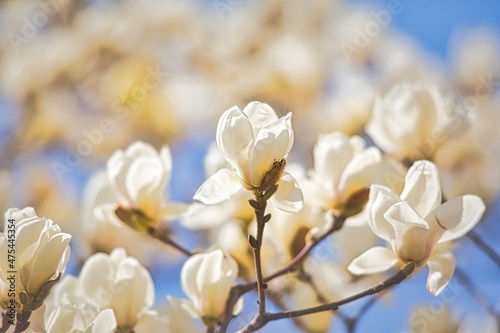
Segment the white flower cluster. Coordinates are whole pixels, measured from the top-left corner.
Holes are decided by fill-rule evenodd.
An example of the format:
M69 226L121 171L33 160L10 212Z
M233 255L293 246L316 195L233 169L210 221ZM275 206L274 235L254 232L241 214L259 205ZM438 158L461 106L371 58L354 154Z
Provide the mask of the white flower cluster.
M466 246L476 246L500 266L499 254L478 233L489 229L476 227L500 192L500 120L497 82L500 77L500 41L491 31L479 29L452 41L452 67L428 57L412 40L386 29L395 8L366 11L333 1L213 1L202 6L194 1L52 1L1 2L0 31L7 32L6 42L0 44L0 87L8 102L23 110L20 117L7 115L7 123L19 123L20 129L0 147L0 210L5 213L0 235L0 333L36 332L40 333L253 332L278 319L291 318L298 331L327 333L335 319L352 331L371 306L386 306L373 298L356 313L343 312L346 304L375 293L399 293L388 288L411 279L440 301L456 280L466 281L469 289L455 297L468 300L469 292L488 313L478 332L499 331L495 304L489 304L498 294L482 296L498 276L488 270L470 273L467 269L477 253ZM418 306L409 316L411 332L466 331L475 318L459 323L460 305L429 312ZM476 278L484 278L488 283L475 289ZM78 177L92 174L83 186ZM370 27L380 27L380 33L371 34ZM199 175L204 156L205 177ZM35 26L46 16L47 24ZM7 208L15 204L28 208Z

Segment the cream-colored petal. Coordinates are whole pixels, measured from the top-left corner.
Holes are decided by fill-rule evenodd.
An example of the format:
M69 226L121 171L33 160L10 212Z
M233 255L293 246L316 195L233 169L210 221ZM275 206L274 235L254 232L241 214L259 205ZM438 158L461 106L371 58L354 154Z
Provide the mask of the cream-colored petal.
M183 203L169 202L162 206L160 213L161 217L162 217L168 220L176 219L177 218L187 211L188 207L189 206Z
M251 184L255 187L259 187L264 175L271 170L274 162L278 162L287 155L291 148L293 143L293 132L290 123L289 114L288 116L280 119L274 123L260 130L257 135L256 138L250 165L250 174Z
M302 210L303 206L303 194L297 182L291 175L286 172L284 172L278 184L278 189L276 193L271 197L271 199L278 209L285 211L285 212L296 213Z
M339 186L339 190L345 198L347 198L354 193L364 188L368 188L377 178L379 175L381 170L382 156L379 150L375 147L371 147L355 155L345 168L340 180Z
M432 211L426 219L428 221L429 225L436 229L436 235L439 243L450 241L462 237L476 225L482 216L485 210L485 206L482 200L478 196L472 195L466 195L464 196L458 197L446 202Z
M323 182L331 182L333 187L338 185L344 169L352 158L354 153L353 148L349 141L348 137L343 132L335 132L325 135L320 135L313 151L314 163L314 176Z
M373 232L379 237L389 242L395 238L395 233L393 227L386 219L384 215L391 206L401 201L398 195L388 187L377 185L372 185L370 188L369 198L366 209L368 212L368 222Z
M111 333L115 332L117 325L116 319L114 313L112 309L105 309L99 313L89 327L84 333Z
M205 257L201 254L195 254L186 260L181 270L181 285L184 292L194 303L198 299L200 292L197 283L197 273Z
M172 155L169 146L166 146L166 145L161 148L159 156L163 164L164 169L165 173L166 183L169 184L172 170L173 161L172 163Z
M130 167L127 173L126 180L126 186L127 192L134 206L141 207L142 204L148 201L156 201L160 204L167 182L167 176L163 164L159 158L155 158L139 157Z
M435 253L428 259L427 264L429 271L427 282L427 288L429 292L435 296L439 295L446 286L450 280L453 275L455 268L455 259L452 253L447 251L440 251Z
M216 204L228 199L236 193L242 188L241 181L235 173L228 169L221 169L204 182L195 194L193 198L206 204Z
M358 275L369 274L373 274L383 272L394 266L398 261L398 259L394 252L387 248L378 246L369 249L365 252L353 260L349 265L347 269L353 274Z
M226 111L221 117L218 123L216 138L217 144L221 153L228 162L239 172L240 176L246 180L250 176L246 174L251 157L252 149L254 142L254 138L253 129L249 119L236 105Z
M243 113L245 113L249 119L252 125L254 133L254 136L256 136L259 130L278 120L278 117L273 109L267 104L255 101L251 102L244 108Z
M406 261L409 260L417 262L425 258L430 252L427 241L429 233L429 228L426 221L411 208L407 202L401 202L391 206L384 215L388 222L392 224L395 232L395 251L401 259Z
M430 211L439 206L442 200L439 176L437 168L431 161L422 160L414 163L410 168L405 178L405 185L400 197L403 201L407 201L409 204L419 215L424 217L428 215Z
M51 238L39 252L35 260L26 289L31 295L37 295L44 283L45 283L52 279L56 278L59 272L58 269L62 260L64 260L64 255L69 245L71 239L71 235L64 233L60 233Z

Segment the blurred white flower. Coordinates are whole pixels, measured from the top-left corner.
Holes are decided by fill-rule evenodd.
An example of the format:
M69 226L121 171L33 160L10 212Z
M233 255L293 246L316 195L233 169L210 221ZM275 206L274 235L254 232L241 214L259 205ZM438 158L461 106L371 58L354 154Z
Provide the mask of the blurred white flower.
M372 185L368 206L370 226L375 234L389 243L391 248L377 246L370 249L358 257L349 265L348 270L355 275L379 273L384 271L399 263L415 262L419 268L427 263L429 270L427 289L434 295L438 295L444 288L452 277L455 267L455 260L453 255L450 251L447 243L461 237L474 227L483 214L485 207L481 199L474 195L461 196L441 204L442 198L437 168L430 161L417 161L409 170L405 179L405 186L400 196L390 189L379 185Z
M209 178L200 188L193 198L207 204L215 204L227 199L236 193L243 187L250 191L258 189L264 192L268 190L277 183L279 189L271 198L280 209L292 212L300 211L302 207L302 193L295 180L292 176L283 170L287 155L293 144L293 132L291 126L291 114L279 119L273 109L266 104L252 101L243 111L235 106L226 111L219 120L217 131L217 143L224 158L230 163L232 170L225 168L220 170Z
M219 248L208 252L196 254L190 257L185 263L181 271L181 282L183 290L193 303L196 312L205 324L209 327L217 325L224 314L226 303L230 290L235 283L238 275L238 267L236 262ZM241 310L242 303L238 302L233 312L239 313Z
M170 296L167 296L170 306L167 310L167 314L166 318L168 327L171 333L184 333L186 332L199 333L206 332L203 328L199 319L198 314L194 308L192 302L188 300L175 298Z
M30 328L37 332L57 333L61 332L74 333L114 333L117 327L115 315L112 309L105 309L87 300L80 287L78 279L72 276L66 276L54 290L47 302L39 310L35 311L31 319L31 323Z
M9 279L12 275L8 271L18 271L15 275L16 284L16 300L22 304L24 310L34 310L40 307L54 285L64 272L70 253L69 243L71 239L71 235L61 232L60 227L51 220L37 216L33 208L29 207L22 210L15 208L8 209L5 215L4 233L0 233L0 253L4 254L0 260L0 279L5 283L10 285ZM9 261L8 253L13 253L15 260ZM10 241L14 239L11 235L15 235L15 242Z
M379 177L382 169L382 156L379 150L374 147L365 148L365 142L360 136L354 136L350 138L340 132L335 132L320 136L314 148L314 167L311 177L312 182L302 185L310 197L310 203L326 210L337 210L349 216L357 214L363 209L367 199L370 185Z
M421 159L431 159L439 146L451 138L460 134L467 125L469 116L464 109L459 107L451 100L450 96L443 95L435 85L429 84L404 82L394 86L385 96L376 99L372 115L366 128L367 132L381 150L407 161L411 162Z
M98 305L103 308L109 308L113 309L118 327L125 329L133 329L137 323L141 315L147 312L153 304L155 291L153 282L148 270L139 263L137 259L128 256L123 248L119 248L114 250L109 256L102 253L95 254L86 260L79 277L80 287L88 300Z
M183 204L167 202L164 193L170 180L172 165L171 154L168 147L164 146L160 152L150 145L140 141L133 144L124 151L119 150L110 158L107 164L107 174L112 187L118 199L122 214L118 217L124 222L135 228L142 229L149 225L158 223L161 216L170 219L178 217L186 208ZM106 204L97 208L97 214L108 216L112 215L116 212L116 204ZM136 216L135 221L131 216Z

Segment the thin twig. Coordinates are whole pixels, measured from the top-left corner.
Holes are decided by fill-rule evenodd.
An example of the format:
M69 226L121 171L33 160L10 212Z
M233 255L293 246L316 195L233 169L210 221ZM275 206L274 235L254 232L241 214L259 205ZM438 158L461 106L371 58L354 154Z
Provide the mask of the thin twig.
M170 238L169 234L166 232L164 232L159 229L153 228L152 227L147 230L148 234L165 244L168 245L177 250L183 254L189 257L195 254L195 253L188 250Z
M472 230L466 234L467 239L468 238L486 254L490 259L494 261L497 266L500 267L500 255L496 253L494 249L492 248L487 244L486 244L479 234Z
M255 212L257 227L257 232L256 245L253 249L256 275L258 295L259 315L263 315L266 309L265 304L265 290L267 286L264 281L262 269L261 258L261 250L263 238L263 234L265 225L264 217L267 204L267 201L259 201L255 208Z
M335 232L341 229L347 217L334 215L333 218L334 220L332 226L325 231L320 235L314 238L306 244L298 254L285 266L274 273L263 278L264 283L267 283L276 278L296 270L301 262L306 259L312 250L326 238ZM233 312L232 310L237 301L241 296L257 287L257 280L249 283L236 285L232 288L226 304L226 309L224 319L220 326L219 333L225 333L233 316Z
M269 322L286 318L293 318L325 311L336 311L340 306L357 300L361 298L381 292L387 288L400 283L410 275L416 267L415 263L412 262L408 263L395 274L379 284L354 295L338 301L314 307L301 310L289 311L279 312L281 313L266 314L262 316L257 316L244 328L237 333L246 333L253 332L263 327Z
M498 318L500 314L496 312L496 309L474 284L464 271L457 266L454 273L458 279L465 287L467 291L476 301L480 305L491 315Z

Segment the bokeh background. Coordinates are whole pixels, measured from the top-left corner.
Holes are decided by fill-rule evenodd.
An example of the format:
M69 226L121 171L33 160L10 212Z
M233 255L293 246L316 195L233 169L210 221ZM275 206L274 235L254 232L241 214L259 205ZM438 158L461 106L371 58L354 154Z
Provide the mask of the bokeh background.
M172 180L168 190L171 199L188 203L205 177L203 162L209 143L213 141L218 117L229 107L257 100L269 103L280 115L293 111L296 143L289 159L311 167L311 148L318 134L340 129L348 134L362 134L375 97L402 79L424 80L457 90L468 96L479 96L477 88L489 81L486 102L493 111L492 126L498 126L500 57L500 2L495 0L296 1L179 0L169 1L100 1L62 0L40 1L9 0L0 4L0 208L31 205L74 235L69 273L77 274L82 260L92 252L106 246L105 234L95 235L86 218L84 199L85 187L91 175L102 169L113 152L137 140L144 140L158 147L168 143L172 149L174 165ZM486 307L500 313L500 269L468 239L463 239L454 252L461 269L466 273L472 288L455 276L446 292L435 298L425 290L426 275L423 271L393 290L390 296L375 303L358 324L356 332L409 332L409 317L418 305L428 309L429 318L445 318L448 307L453 320L466 322L475 329L488 320ZM164 302L167 294L184 298L179 281L182 258L167 249L137 249L137 254L153 275L158 303ZM489 210L476 231L500 253L500 208L497 201L498 181L494 176L476 189L487 198ZM181 242L194 246L205 247L203 233L187 231L177 223L175 231ZM267 325L261 332L297 332L291 322L281 321ZM243 318L251 318L254 295L247 295ZM327 243L316 250L315 256L331 256L334 248ZM364 304L364 300L345 307L344 313L353 314ZM340 320L333 320L330 332L346 331ZM481 144L498 146L497 137Z

